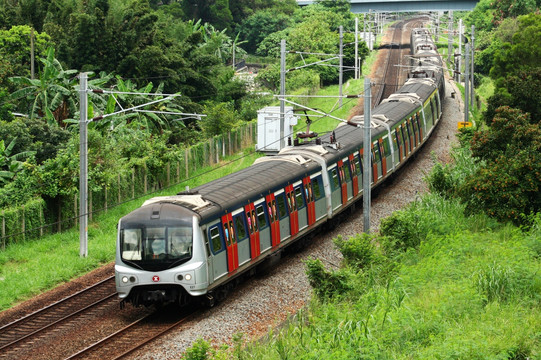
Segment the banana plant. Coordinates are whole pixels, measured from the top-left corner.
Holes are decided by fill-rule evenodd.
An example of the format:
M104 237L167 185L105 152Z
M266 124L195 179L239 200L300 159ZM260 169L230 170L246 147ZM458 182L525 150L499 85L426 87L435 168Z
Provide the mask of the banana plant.
M23 163L21 160L28 157L32 156L36 153L33 151L24 151L16 154L12 154L13 149L16 143L17 138L13 138L9 145L5 146L4 140L0 140L0 183L4 184L8 182L14 178L17 173L23 169Z

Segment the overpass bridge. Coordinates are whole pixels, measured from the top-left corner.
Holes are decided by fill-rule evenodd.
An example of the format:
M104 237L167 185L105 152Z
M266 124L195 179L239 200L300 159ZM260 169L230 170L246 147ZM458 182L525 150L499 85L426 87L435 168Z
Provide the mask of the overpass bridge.
M371 10L373 12L412 12L435 11L471 11L475 7L479 0L454 0L450 1L442 0L350 0L351 6L351 12L356 13L367 13ZM314 3L316 1L310 0L297 0L298 5L302 6Z

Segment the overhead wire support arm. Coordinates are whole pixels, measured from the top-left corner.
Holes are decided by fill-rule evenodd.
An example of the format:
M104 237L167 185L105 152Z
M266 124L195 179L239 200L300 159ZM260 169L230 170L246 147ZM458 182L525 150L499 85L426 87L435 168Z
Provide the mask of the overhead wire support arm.
M108 117L115 115L116 115L130 111L137 111L136 109L164 101L173 99L172 95L167 97L162 99L159 99L148 103L125 109L115 112L103 115L98 116L91 119L90 122L95 121L101 120Z

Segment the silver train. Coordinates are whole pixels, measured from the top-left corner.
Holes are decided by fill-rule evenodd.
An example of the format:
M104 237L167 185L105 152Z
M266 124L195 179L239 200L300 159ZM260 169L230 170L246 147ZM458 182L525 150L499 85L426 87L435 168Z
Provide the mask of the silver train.
M355 126L343 124L335 129L333 133L283 149L278 155L258 159L252 166L183 193L148 200L138 209L121 218L119 222L115 270L116 286L122 306L127 302L135 306L171 303L184 304L195 299L204 301L211 305L223 298L231 285L244 274L253 273L258 265L278 257L282 250L322 226L336 219L362 197L362 177L369 175L373 188L396 172L422 145L429 137L440 119L444 84L441 61L427 29L412 29L411 41L412 53L412 70L407 81L398 91L372 110L371 172L363 174L363 132ZM350 125L363 124L362 115L349 120Z

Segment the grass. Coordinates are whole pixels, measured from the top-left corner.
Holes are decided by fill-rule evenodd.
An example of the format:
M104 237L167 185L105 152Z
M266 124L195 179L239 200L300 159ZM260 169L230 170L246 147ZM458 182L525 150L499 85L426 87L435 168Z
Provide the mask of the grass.
M351 286L349 292L330 298L313 300L309 308L296 314L280 333L271 333L267 343L247 343L244 353L238 353L232 358L245 359L526 359L541 359L541 258L539 251L541 242L540 217L537 228L527 233L508 225L501 225L483 216L467 218L462 215L462 205L429 195L405 211L417 214L424 232L423 240L418 248L410 248L404 252L386 251L384 259L380 258L367 268L339 270L349 275ZM378 238L382 248L386 239Z
M118 219L141 205L146 199L156 196L173 194L185 190L185 186L194 187L251 165L260 154L249 154L242 158L242 153L227 159L218 166L202 168L189 180L165 190L124 203L94 217L94 221L88 225L88 257L82 259L79 255L79 232L78 228L64 232L43 237L37 240L23 242L8 246L5 251L0 251L0 311L8 308L17 303L90 271L114 260L115 252L116 228ZM226 163L238 158L241 160Z

